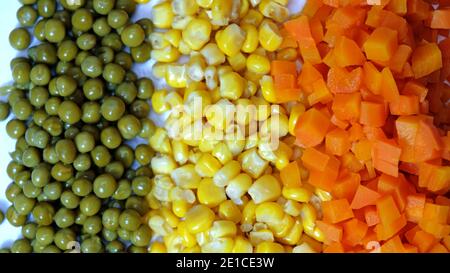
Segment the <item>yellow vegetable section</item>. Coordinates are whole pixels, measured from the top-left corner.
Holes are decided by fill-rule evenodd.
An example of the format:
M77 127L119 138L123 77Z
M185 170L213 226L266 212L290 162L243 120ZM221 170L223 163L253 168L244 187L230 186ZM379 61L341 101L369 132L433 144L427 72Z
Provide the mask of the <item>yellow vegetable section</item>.
M152 21L158 30L149 37L152 45L153 76L165 81L166 88L155 91L151 101L154 112L164 117L164 125L150 137L149 144L157 153L150 163L154 174L152 191L146 198L151 209L144 219L156 236L148 251L155 253L168 252L261 252L321 252L323 235L315 225L321 202L329 197L328 192L321 192L302 182L309 175L300 162L302 151L294 143L296 139L288 134L294 130L296 121L306 108L300 103L273 104L277 101L270 75L272 59L292 60L297 58L297 45L286 43L280 25L290 17L286 0L173 0L156 4L152 10ZM297 180L293 182L279 171L289 166ZM149 1L139 0L143 4Z

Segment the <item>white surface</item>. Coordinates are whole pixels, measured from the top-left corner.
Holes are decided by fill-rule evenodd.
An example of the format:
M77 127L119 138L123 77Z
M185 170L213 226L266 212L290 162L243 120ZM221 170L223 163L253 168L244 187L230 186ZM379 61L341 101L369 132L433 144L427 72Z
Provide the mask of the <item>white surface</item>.
M25 55L27 52L18 52L11 48L9 44L8 37L11 30L18 26L16 16L16 12L20 5L18 0L2 1L2 7L0 10L0 19L1 17L0 29L0 87L11 82L10 63L11 59L19 55ZM11 139L7 136L5 127L7 122L0 122L0 208L5 214L10 202L5 198L5 191L7 187L12 181L7 175L6 168L10 160L9 152L13 152L15 145L15 141ZM9 247L13 241L20 237L20 228L11 227L6 219L0 226L0 248ZM153 0L145 5L139 5L136 13L132 20L135 20L151 16L151 7L161 0ZM139 77L150 77L151 73L151 67L154 62L151 61L144 64L135 65L133 69ZM305 0L290 0L289 8L294 14L300 11L304 5ZM155 120L158 117L152 116L154 120L156 124L161 126L161 120ZM161 87L161 82L157 82L156 87ZM7 99L0 96L0 101L4 101Z

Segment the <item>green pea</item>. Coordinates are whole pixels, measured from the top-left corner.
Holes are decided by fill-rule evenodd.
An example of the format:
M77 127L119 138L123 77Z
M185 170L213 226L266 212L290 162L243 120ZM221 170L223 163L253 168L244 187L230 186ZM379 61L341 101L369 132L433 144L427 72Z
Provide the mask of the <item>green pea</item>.
M37 12L32 6L29 5L25 5L18 9L16 16L21 26L26 27L32 27L36 21L38 17L38 13Z
M81 252L84 253L98 253L103 252L103 246L101 240L98 236L93 236L84 240L81 244Z
M87 218L83 225L83 231L88 234L90 235L94 235L98 233L102 230L102 221L100 217L96 215L94 216L87 217Z
M31 240L35 239L36 235L36 234L38 227L36 223L29 223L25 225L24 225L21 230L21 233L23 237L29 240Z
M73 95L77 88L77 82L72 78L66 75L61 75L63 76L59 76L56 80L56 87L57 91L60 96L67 97Z
M89 10L85 9L77 9L72 15L72 23L73 27L81 31L85 32L91 29L91 28L93 24L94 18L92 14Z
M34 220L38 225L45 226L50 225L53 221L54 209L49 203L43 202L41 202L35 206L32 212L32 215Z
M15 49L18 50L24 50L30 46L31 40L30 34L28 32L25 28L16 28L10 33L9 38L10 45Z
M90 155L88 154L79 154L75 160L73 164L73 165L75 169L76 170L80 172L86 171L90 169L92 165L92 161Z
M66 35L66 31L65 24L61 21L57 19L50 19L46 21L45 26L45 37L49 42L54 43L58 43L64 40L64 39Z
M65 165L59 162L52 167L51 172L52 177L57 181L63 182L67 181L71 178L73 177L73 167L70 165Z
M97 177L94 181L93 188L93 190L97 197L102 198L107 198L112 196L117 188L117 183L115 179L112 175L108 174L101 174L101 175Z
M100 17L95 21L93 25L93 29L94 33L100 37L103 37L110 33L112 29L111 28L109 25L107 20L106 17Z
M43 188L43 192L48 199L49 200L54 201L59 199L62 193L63 188L61 183L59 182L53 182L48 184Z
M7 209L6 214L6 218L11 225L17 227L22 226L25 224L26 220L26 215L23 215L18 212L14 207L15 206L11 206Z
M136 116L130 115L124 115L119 121L117 126L123 138L129 140L135 138L140 132L142 128L141 125L140 121Z
M92 216L94 215L100 210L101 206L101 200L97 197L93 195L88 195L81 200L80 205L80 210L84 215L88 216Z
M116 127L108 127L104 129L103 129L100 136L102 144L108 148L109 149L114 149L118 148L121 144L122 143L122 139L121 135L119 131Z
M114 84L118 84L122 83L125 77L125 71L120 65L113 63L109 63L105 65L103 72L103 78L108 82Z
M125 171L125 169L122 163L118 161L116 161L109 163L105 168L105 172L112 175L116 180L120 179L123 175Z
M19 239L14 242L11 247L11 253L30 253L32 252L32 248L30 243L29 240L25 239Z
M136 211L131 209L125 209L121 214L119 218L119 221L120 227L129 231L134 231L138 229L141 224L140 214Z
M120 119L123 115L125 112L125 104L120 98L116 97L112 96L114 97L106 97L101 106L101 113L104 118L109 121L116 121Z
M134 47L141 45L145 38L145 33L141 26L138 24L132 24L126 27L125 27L121 34L121 38L123 43L127 46L131 48Z
M139 196L145 196L150 192L151 188L151 180L149 177L143 176L139 176L135 178L134 178L132 182L132 189L135 194Z
M89 77L94 78L99 77L103 72L103 64L99 58L95 56L90 56L86 58L85 58L81 64L81 68L84 74ZM81 39L82 37L78 38Z
M53 16L56 10L56 1L54 0L38 0L37 3L37 8L39 15L45 18L49 18L49 17Z
M76 238L76 236L75 232L70 229L66 228L57 231L54 236L54 242L56 246L60 249L64 251L69 249L71 243L75 242Z
M72 101L63 101L58 109L58 114L61 120L69 124L74 124L80 121L82 113L80 108L79 108L77 104Z
M67 190L61 194L61 198L60 199L63 206L69 209L73 209L77 208L80 202L80 199L74 192ZM75 181L74 182L75 184Z
M119 200L126 200L131 195L132 191L131 184L128 180L124 179L123 179L119 181L118 184L117 188L113 196L114 199Z
M140 247L143 247L148 246L151 240L152 234L151 230L147 225L143 224L137 230L132 233L131 241L133 245Z
M50 226L43 226L38 228L36 232L36 238L37 242L41 245L46 246L52 243L53 242L54 234L54 229Z
M14 202L13 204L16 211L21 215L27 215L33 210L35 203L35 199L29 198L24 195L25 194L20 193L15 197Z
M63 207L58 210L54 216L54 221L56 225L60 228L67 228L71 226L75 223L75 215L74 211L71 210Z

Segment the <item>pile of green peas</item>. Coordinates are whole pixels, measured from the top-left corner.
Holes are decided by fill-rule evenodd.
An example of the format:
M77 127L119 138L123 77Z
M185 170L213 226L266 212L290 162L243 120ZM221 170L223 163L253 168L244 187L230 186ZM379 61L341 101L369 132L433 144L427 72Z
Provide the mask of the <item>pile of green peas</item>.
M146 197L151 190L152 172L149 163L155 152L146 144L141 144L135 149L129 144L129 140L147 139L154 133L155 126L149 118L150 107L148 102L154 91L152 81L147 78L138 78L131 69L133 64L149 61L151 47L147 40L154 27L149 19L142 19L134 23L130 19L136 8L134 0L18 0L23 4L16 13L20 26L12 31L9 37L10 46L20 51L27 50L27 57L19 57L12 60L10 65L14 84L2 89L8 93L7 102L0 102L0 122L12 115L6 126L7 135L16 140L15 150L11 153L11 161L7 167L7 174L13 182L7 187L6 196L11 203L5 214L0 211L0 225L4 218L14 227L21 227L22 238L14 242L10 249L1 249L0 252L25 253L31 252L44 253L71 252L69 245L78 242L82 253L112 252L146 252L153 233L143 220L149 209ZM30 46L34 38L39 42L36 46Z

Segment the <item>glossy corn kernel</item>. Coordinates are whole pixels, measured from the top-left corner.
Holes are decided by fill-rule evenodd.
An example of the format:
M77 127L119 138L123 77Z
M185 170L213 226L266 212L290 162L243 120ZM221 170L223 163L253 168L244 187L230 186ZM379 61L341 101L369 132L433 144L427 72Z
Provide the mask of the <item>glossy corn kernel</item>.
M223 142L219 142L214 148L211 153L214 157L218 159L220 163L224 165L229 162L232 158L233 156L230 150L227 145Z
M280 244L272 242L261 242L256 246L255 253L284 253L284 247Z
M210 7L211 10L210 15L211 20L212 24L220 26L224 26L228 24L229 20L231 19L231 15L233 6L233 1L229 0L230 1L214 0L213 1Z
M205 9L207 9L211 8L212 5L214 0L196 0L194 1L198 4L197 5Z
M284 6L272 0L262 0L258 7L260 12L266 17L270 18L274 20L279 23L281 23L285 21L289 16L289 10Z
M167 249L165 245L163 243L159 242L153 242L150 246L148 252L151 253L167 253Z
M302 205L299 203L295 201L291 200L288 200L284 203L283 208L284 206L284 211L288 214L295 217L299 216L301 213Z
M295 246L292 251L292 253L317 253L308 243L304 242L299 245Z
M233 248L232 253L252 253L253 251L253 247L249 240L242 236L237 236L235 239L235 243Z
M231 125L225 137L225 142L234 157L240 154L241 154L245 147L245 143L246 143L244 134L237 125L233 125L232 127Z
M165 155L157 155L151 159L151 165L152 171L156 174L169 174L173 171L174 171L177 166L176 163L171 156Z
M296 220L294 224L288 232L287 234L286 234L281 238L280 239L281 242L288 245L296 245L299 241L302 236L303 232L303 227L301 222L302 221Z
M217 129L222 130L228 128L228 125L233 121L233 117L235 112L235 105L230 102L230 101L226 99L222 99L214 104L209 106L206 111L205 115L207 120L209 124L213 126Z
M159 235L164 236L171 234L173 231L173 230L170 226L164 219L162 216L158 215L154 215L153 217L152 215L148 221L148 224L152 231Z
M227 163L214 175L213 180L216 185L220 187L228 186L227 185L230 180L237 176L240 172L241 170L239 162L234 160Z
M149 40L151 44L153 49L161 49L166 47L170 45L170 44L165 38L165 34L160 32L154 32L149 35L148 40Z
M170 199L173 201L176 200L180 200L188 202L189 204L193 204L196 200L196 198L195 194L192 190L188 189L183 189L180 187L176 186L172 188L169 195L170 195Z
M156 113L161 114L168 110L169 110L169 105L166 101L165 98L167 94L167 91L162 89L163 90L157 90L153 93L152 98L152 107Z
M168 175L156 175L153 179L153 185L151 194L156 198L161 201L171 201L170 198L170 192L174 185L172 181Z
M315 195L323 202L327 201L331 201L333 197L332 197L331 193L318 188L316 188L315 191Z
M196 237L192 234L188 230L185 222L180 222L177 228L177 232L182 239L182 243L185 248L190 248L194 247L197 243Z
M167 207L162 207L160 210L160 214L164 219L166 223L168 223L171 228L175 228L178 226L179 222L179 218Z
M258 31L255 25L249 24L242 24L241 26L242 30L246 33L244 42L242 46L241 51L245 53L250 53L254 52L257 48L259 44Z
M267 57L255 54L250 54L247 60L246 66L248 71L258 74L266 74L270 72L271 65L269 60Z
M252 179L249 175L245 173L241 173L229 181L229 182L226 188L226 193L227 195L231 200L240 202L241 198L241 197L245 195L252 184Z
M198 200L200 203L209 207L215 207L219 205L221 203L226 200L226 197L224 188L216 186L213 181L209 178L204 178L199 184L197 190L197 196Z
M255 203L255 204L259 204L263 202L270 201L275 201L281 194L281 189L280 184L274 176L270 175L264 175L255 181L248 191L249 195L251 196Z
M217 69L213 66L208 66L205 70L205 79L206 85L209 90L213 90L217 88L218 84L218 78Z
M229 56L233 56L239 53L241 48L245 41L246 36L244 31L236 24L231 24L216 34L216 42L218 46L225 55Z
M305 188L297 187L293 188L283 187L282 194L284 198L292 200L299 202L306 203L311 199L312 193L306 189Z
M180 53L180 54L184 55L188 55L192 53L192 49L190 47L185 41L181 39L179 43L178 50Z
M248 150L241 154L238 159L241 163L242 170L243 170L253 178L259 178L268 166L269 162L261 158L257 152L255 148L252 149Z
M175 232L172 233L167 235L163 237L167 250L168 253L179 253L183 251L184 249L183 244L183 240L181 236Z
M169 2L165 2L154 6L152 10L152 21L156 28L170 28L172 24L174 18L174 14L172 10L171 3Z
M245 204L242 211L241 229L243 228L242 226L245 225L243 232L247 232L251 230L256 219L256 208L257 206L253 200L251 200Z
M283 40L283 39L276 24L271 21L266 19L260 24L259 29L259 41L262 47L266 50L272 52L277 50L280 46Z
M219 161L210 154L208 153L203 153L201 157L199 159L195 166L195 171L202 177L213 177L217 171L221 168L221 165Z
M242 72L246 67L246 63L247 61L245 55L240 52L235 55L231 57L227 57L228 62L234 71L238 72Z
M181 31L176 29L171 29L169 30L162 35L164 35L164 39L173 46L173 47L178 48L182 37Z
M181 141L177 140L173 140L171 144L172 148L173 156L175 160L178 164L182 165L186 163L188 159L189 151L188 145L187 145Z
M149 139L149 143L152 149L160 153L169 154L173 153L172 152L172 148L170 143L170 139L168 137L167 133L164 129L160 128L156 128L155 132Z
M173 29L182 30L186 29L187 25L196 17L188 15L187 16L175 15L172 23L172 27ZM181 40L180 43L185 41ZM189 45L188 47L190 48Z
M177 48L174 47L170 45L160 49L153 49L151 52L151 58L157 61L158 62L163 62L167 63L174 62L180 57L180 53Z
M183 200L172 200L172 210L175 215L180 218L185 217L186 214L189 208L189 204L187 201Z
M210 230L209 230L211 238L231 237L235 237L237 232L237 228L235 223L231 221L227 220L217 220L215 221L214 221L212 226Z
M314 208L311 204L305 203L307 204L303 204L301 211L301 215L303 226L303 230L304 228L305 232L314 233L315 223L317 216L316 212Z
M285 215L285 214L281 205L275 202L264 202L262 203L257 205L255 212L256 217L256 221L268 224L274 224L278 223L282 220Z
M232 251L234 244L234 240L231 238L218 238L201 246L201 249L203 253L229 253Z
M199 19L195 18L190 21L182 32L182 38L192 50L200 50L210 39L212 29L211 25L209 21L203 19Z
M196 205L189 210L186 215L185 218L186 227L190 233L194 234L208 230L211 226L214 220L215 216L214 212L211 209L204 205Z
M241 97L244 91L245 87L245 79L242 78L238 73L234 72L229 72L220 76L220 95L224 98L230 99L231 100L235 100Z
M276 57L277 60L292 61L296 61L298 57L297 49L295 48L285 48L278 51Z
M203 47L200 51L200 52L209 66L216 66L221 64L225 62L225 56L224 54L215 43L209 43Z
M165 78L168 85L174 88L182 88L186 87L188 78L187 69L186 65L178 64L169 64L167 67Z
M250 9L247 13L242 19L241 22L246 24L250 24L255 26L258 27L262 21L264 17L258 10L254 9ZM254 1L255 0L250 0L250 2ZM252 4L253 8L255 5Z
M289 117L289 132L291 135L295 135L295 129L297 122L299 118L305 111L305 106L302 104L298 103L292 107Z
M284 214L284 216L281 221L277 222L279 223L274 223L268 224L269 228L273 231L274 237L279 238L283 238L289 234L295 223L295 218L287 214Z
M173 170L171 174L170 174L172 179L176 185L182 188L187 189L193 189L197 188L200 183L201 179L201 178L195 169L195 165L191 164L186 164Z
M263 242L272 242L274 241L274 237L272 231L268 229L257 229L259 230L254 230L250 232L249 233L249 239L252 245L255 246Z
M199 5L194 1L190 0L173 0L172 3L172 9L175 14L183 16L196 14L199 9Z
M277 98L272 77L270 76L264 75L259 82L261 87L261 92L265 100L271 103L275 103L277 102Z
M238 206L231 200L227 200L223 202L222 202L219 207L218 214L221 219L229 220L235 223L239 223L241 221L242 215L242 214Z

